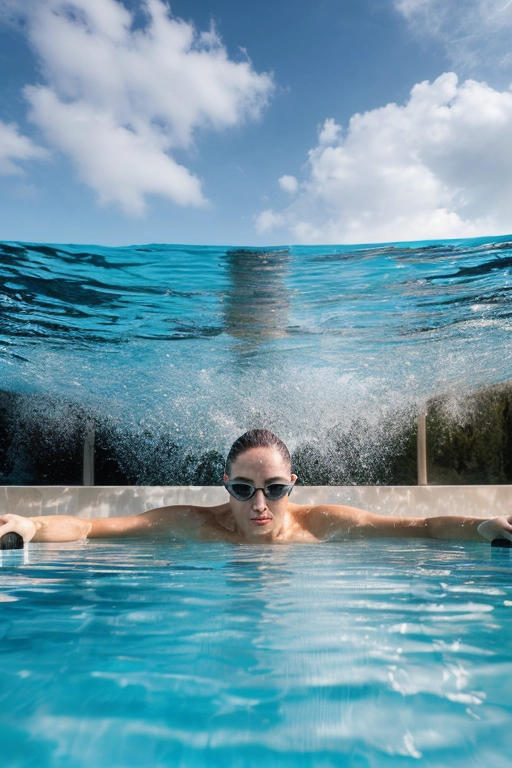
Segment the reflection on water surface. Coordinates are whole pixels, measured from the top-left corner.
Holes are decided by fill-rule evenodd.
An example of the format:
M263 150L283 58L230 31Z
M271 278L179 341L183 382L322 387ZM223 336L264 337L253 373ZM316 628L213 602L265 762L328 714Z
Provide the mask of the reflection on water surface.
M511 554L478 544L458 545L435 542L355 542L308 546L253 547L125 541L30 547L28 563L0 567L0 592L14 600L2 603L1 707L5 754L11 763L42 768L59 766L122 765L127 768L155 765L218 766L261 766L375 765L465 766L469 763L508 766L508 724L512 707L508 683L511 666L507 651L512 625Z

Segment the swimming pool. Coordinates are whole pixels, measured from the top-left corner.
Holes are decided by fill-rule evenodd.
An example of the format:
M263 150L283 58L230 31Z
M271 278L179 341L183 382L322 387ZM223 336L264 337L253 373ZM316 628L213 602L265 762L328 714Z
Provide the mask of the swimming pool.
M24 553L3 553L0 571L2 761L9 768L274 767L403 766L509 766L508 736L512 699L507 684L512 667L507 654L511 632L510 552L482 544L355 542L306 547L242 547L123 541L65 545L30 545ZM15 485L51 483L45 474L53 446L82 448L88 421L96 425L97 450L114 451L125 478L120 485L212 485L222 475L222 452L246 427L270 426L295 448L321 444L335 460L321 483L353 482L352 468L385 460L397 447L380 433L401 435L401 417L416 416L428 399L442 392L456 400L460 393L509 380L512 360L510 302L512 239L506 237L437 243L251 249L165 245L124 248L2 243L0 361L7 417L0 449L2 479L15 499ZM98 512L95 500L77 506L78 493L63 489L43 511ZM42 512L41 488L24 489L19 511ZM340 437L356 437L342 456L334 450ZM123 488L113 508L123 515ZM212 453L200 474L205 445ZM381 511L381 489L376 489L376 511ZM411 514L407 488L400 497ZM454 507L449 489L442 503ZM74 484L60 474L52 482ZM508 510L507 489L499 502Z
M28 546L24 553L3 553L0 583L2 765L11 768L86 768L235 767L432 766L438 768L474 765L499 768L510 765L512 593L510 553L481 544L379 541L269 547L183 544L178 542L104 542Z

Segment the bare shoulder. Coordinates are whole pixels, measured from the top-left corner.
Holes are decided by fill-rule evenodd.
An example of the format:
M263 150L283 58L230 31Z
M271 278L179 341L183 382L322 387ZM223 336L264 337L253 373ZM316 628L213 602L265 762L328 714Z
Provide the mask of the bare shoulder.
M160 528L164 529L170 525L174 526L177 525L187 528L192 528L200 526L209 520L216 517L217 508L213 507L206 507L190 505L173 505L154 509L148 511L139 516L146 519L152 528Z
M228 534L234 530L234 526L231 521L232 517L228 503L217 506L207 507L188 505L177 505L151 510L143 515L147 520L152 530L157 531L175 533L195 533L194 538L214 539L219 538L214 534L224 532Z
M370 527L380 523L382 517L361 509L345 505L336 505L322 504L320 505L290 505L289 510L300 525L320 540L327 540L337 537L341 538L359 536Z
M425 538L432 537L445 538L449 537L448 530L451 526L443 522L437 524L440 531L436 532L434 520L442 521L446 518L436 518L429 520L422 518L413 518L376 514L362 509L341 505L320 505L302 506L296 505L295 510L289 510L294 514L301 525L319 539L325 541L337 538L384 537L400 538L404 537ZM456 532L453 537L460 537L460 523L454 522Z
M204 507L189 505L175 505L153 509L139 515L90 520L91 528L89 534L90 538L116 536L167 534L185 535L195 539L207 538L216 539L215 532L220 532L223 528L222 521L226 514L226 509L230 506L226 504L215 507ZM229 536L229 527L226 532Z

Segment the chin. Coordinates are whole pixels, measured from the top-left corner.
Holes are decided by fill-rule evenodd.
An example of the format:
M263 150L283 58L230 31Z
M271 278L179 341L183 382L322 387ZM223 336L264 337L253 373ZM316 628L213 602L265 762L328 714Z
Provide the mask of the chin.
M258 537L267 536L276 532L278 525L277 527L276 523L274 519L266 524L255 524L250 522L246 530L248 534L252 537Z

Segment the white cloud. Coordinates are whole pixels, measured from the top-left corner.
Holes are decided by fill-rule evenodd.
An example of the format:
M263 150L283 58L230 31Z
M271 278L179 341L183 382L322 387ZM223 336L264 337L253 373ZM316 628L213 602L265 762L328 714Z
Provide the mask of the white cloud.
M293 194L297 191L298 187L298 182L295 176L285 175L278 179L279 187L284 191Z
M23 174L23 167L19 164L35 159L45 159L48 155L47 151L33 143L29 138L20 134L18 128L15 124L7 124L0 120L0 175L18 175Z
M286 224L286 216L279 214L277 214L270 210L266 210L257 215L255 223L256 229L259 234L264 234L282 226Z
M512 65L512 52L510 42L512 31L512 2L508 0L466 0L462 3L458 0L393 0L395 8L406 20L412 29L420 36L429 36L438 40L445 46L447 55L457 69L470 73L480 71L482 66L504 68Z
M470 80L459 85L455 73L445 73L432 83L423 82L413 88L408 102L403 106L394 104L353 116L345 133L337 126L337 142L327 145L322 141L308 153L307 178L301 183L298 197L283 211L265 211L257 220L257 231L266 233L280 229L285 231L296 241L308 243L333 242L369 242L460 237L512 232L512 92L498 92L485 84ZM320 136L333 135L334 127L329 120L320 130Z
M342 126L337 125L333 118L329 118L324 121L323 126L320 126L319 130L318 141L320 145L330 145L336 143Z
M40 87L25 89L32 104L32 117L51 139L53 143L74 160L80 178L97 192L101 203L117 202L125 211L137 215L144 211L144 195L149 194L163 195L182 205L199 205L203 203L200 181L183 166L176 163L166 151L166 141L155 132L134 131L116 122L115 117L107 112L97 112L85 101L66 104L60 101L52 90Z
M259 116L273 89L272 76L255 72L250 60L232 61L214 29L199 34L192 24L170 16L169 7L161 0L144 0L145 27L136 27L131 13L117 0L24 0L29 39L40 58L46 85L28 87L25 92L31 106L31 117L49 142L70 157L83 181L93 188L102 202L114 202L130 213L143 213L146 194L162 195L181 205L201 205L205 203L199 178L173 158L177 149L189 148L198 130L234 127Z

